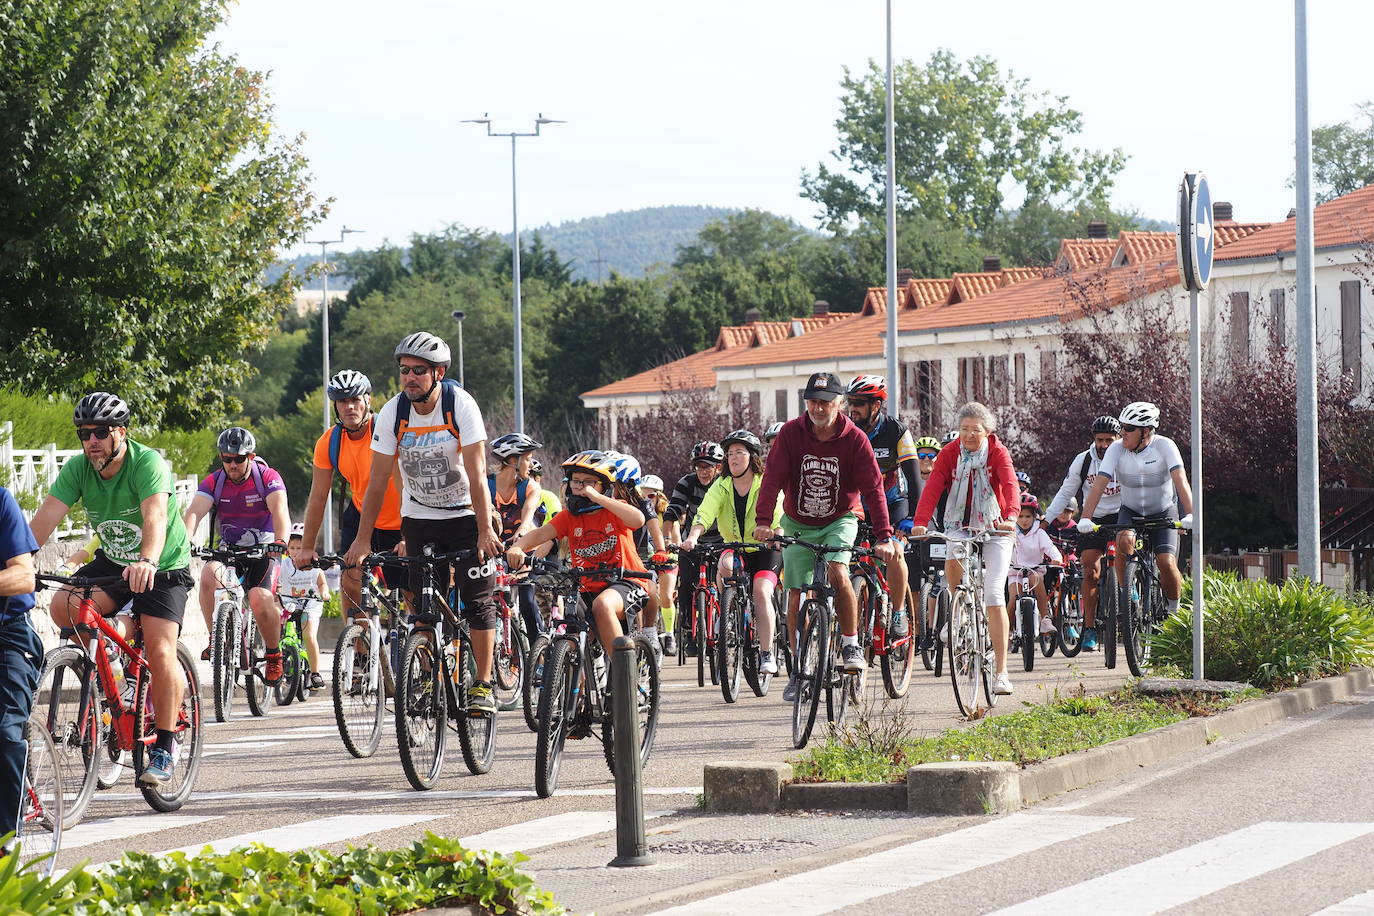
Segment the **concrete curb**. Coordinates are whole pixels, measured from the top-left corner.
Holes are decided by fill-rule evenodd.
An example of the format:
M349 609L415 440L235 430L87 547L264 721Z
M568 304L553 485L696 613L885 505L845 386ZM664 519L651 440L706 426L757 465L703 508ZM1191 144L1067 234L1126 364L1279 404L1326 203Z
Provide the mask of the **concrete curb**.
M1336 702L1374 684L1374 669L1363 668L1264 698L1252 700L1214 716L1194 718L1097 747L1021 768L1010 762L940 762L909 768L906 783L794 783L790 764L726 762L706 765L703 784L707 811L726 813L773 813L781 809L856 809L901 810L923 815L970 815L1007 812L1144 767L1155 765L1203 748L1219 739L1231 739L1281 720Z

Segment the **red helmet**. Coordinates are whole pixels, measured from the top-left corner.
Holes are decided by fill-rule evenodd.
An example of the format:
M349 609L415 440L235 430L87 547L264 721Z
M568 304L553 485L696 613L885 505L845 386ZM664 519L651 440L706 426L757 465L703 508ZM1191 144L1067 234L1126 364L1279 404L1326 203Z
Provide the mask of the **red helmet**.
M846 390L846 395L851 397L876 399L886 401L888 395L885 377L874 375L860 375L850 382Z
M1036 496L1028 492L1021 494L1020 501L1020 505L1022 509L1029 508L1034 512L1039 512L1039 503Z

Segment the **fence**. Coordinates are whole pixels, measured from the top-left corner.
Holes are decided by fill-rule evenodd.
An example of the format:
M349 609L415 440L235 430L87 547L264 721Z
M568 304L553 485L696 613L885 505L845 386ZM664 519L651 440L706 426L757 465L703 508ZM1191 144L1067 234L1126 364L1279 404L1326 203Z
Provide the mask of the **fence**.
M1207 570L1232 572L1251 580L1264 580L1277 584L1297 575L1298 555L1297 550L1256 550L1230 554L1205 556ZM1360 585L1361 580L1357 575L1355 557L1350 549L1321 549L1320 579L1323 584L1341 593L1348 593Z

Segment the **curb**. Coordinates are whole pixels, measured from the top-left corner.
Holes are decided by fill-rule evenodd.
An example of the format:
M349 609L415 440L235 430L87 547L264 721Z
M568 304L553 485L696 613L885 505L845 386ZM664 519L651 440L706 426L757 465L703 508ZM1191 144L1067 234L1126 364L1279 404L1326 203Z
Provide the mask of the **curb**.
M1219 739L1231 739L1273 723L1338 701L1374 684L1374 669L1362 668L1264 698L1252 700L1214 716L1199 717L1022 768L1010 762L939 762L910 767L905 783L794 783L788 763L728 762L706 765L703 780L706 810L715 813L774 813L782 809L839 809L902 810L921 815L976 815L1008 812L1148 766L1156 765L1207 746Z

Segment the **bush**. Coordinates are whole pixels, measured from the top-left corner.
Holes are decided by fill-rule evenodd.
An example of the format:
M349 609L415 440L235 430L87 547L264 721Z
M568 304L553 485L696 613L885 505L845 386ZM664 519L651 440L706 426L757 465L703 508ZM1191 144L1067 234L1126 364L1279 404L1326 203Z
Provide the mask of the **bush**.
M1230 573L1208 573L1205 578L1204 661L1208 678L1243 681L1264 689L1279 689L1374 663L1374 607L1369 601L1350 600L1321 585L1302 579L1290 580L1279 586L1263 581L1248 581ZM1165 621L1154 642L1153 663L1157 666L1175 666L1184 670L1192 669L1192 592L1186 581L1180 610Z

